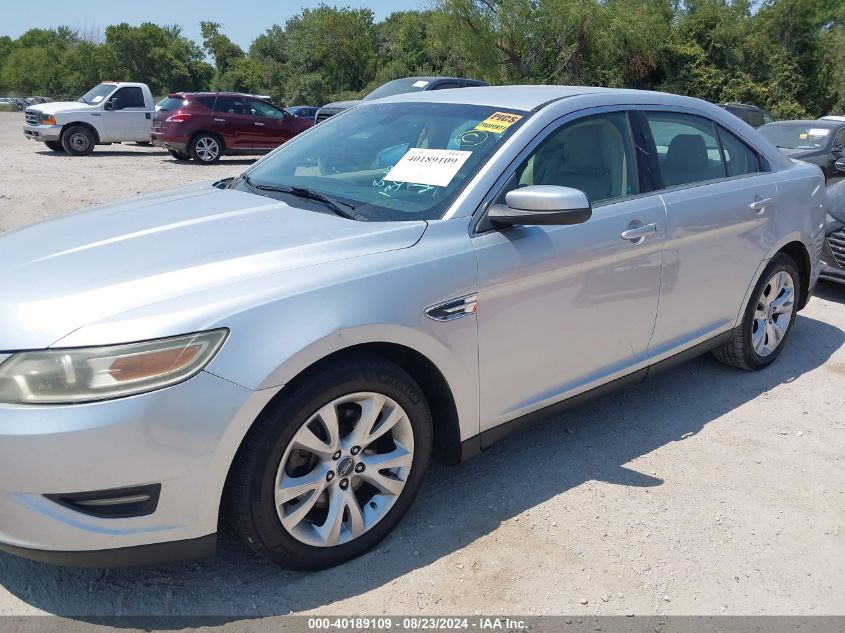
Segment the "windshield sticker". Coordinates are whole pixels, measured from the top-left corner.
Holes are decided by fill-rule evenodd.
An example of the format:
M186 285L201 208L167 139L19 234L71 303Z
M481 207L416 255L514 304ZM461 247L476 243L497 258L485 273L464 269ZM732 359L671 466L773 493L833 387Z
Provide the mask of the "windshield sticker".
M484 131L474 129L462 133L456 138L462 147L470 147L484 143L489 138L489 134Z
M829 129L819 128L814 128L809 130L809 136L814 137L822 137L827 136L830 131Z
M442 187L448 186L459 170L471 155L471 151L418 148L411 148L383 178L388 181L408 182L423 185Z
M412 87L419 88L423 88L427 86L431 82L423 80L419 80L412 84Z
M496 133L499 134L504 132L512 125L518 122L524 116L505 112L496 112L477 125L475 129L480 131Z
M93 96L92 101L94 103L98 103L103 100L104 97L99 95L94 97Z

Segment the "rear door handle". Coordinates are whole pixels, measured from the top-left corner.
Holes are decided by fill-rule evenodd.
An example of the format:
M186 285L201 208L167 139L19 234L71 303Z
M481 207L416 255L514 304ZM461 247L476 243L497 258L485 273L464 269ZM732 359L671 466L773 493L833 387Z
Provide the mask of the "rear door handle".
M771 205L774 202L772 198L765 198L763 199L758 199L753 202L749 204L749 209L756 212L758 214L763 214Z
M621 233L621 237L623 240L627 240L635 242L658 233L658 228L656 223L654 223L627 229Z
M259 126L263 126L266 124L258 122L254 122L254 125Z

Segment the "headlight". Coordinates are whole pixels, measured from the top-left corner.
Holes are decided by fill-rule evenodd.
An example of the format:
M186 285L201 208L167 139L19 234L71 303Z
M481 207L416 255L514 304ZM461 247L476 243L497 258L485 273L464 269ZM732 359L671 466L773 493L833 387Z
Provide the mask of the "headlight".
M57 125L56 119L54 115L44 114L42 112L39 119L41 124L53 125Z
M227 337L228 330L223 329L158 340L102 347L55 349L15 353L0 365L0 402L16 404L63 404L94 401L128 396L163 388L186 380L197 374L210 362Z

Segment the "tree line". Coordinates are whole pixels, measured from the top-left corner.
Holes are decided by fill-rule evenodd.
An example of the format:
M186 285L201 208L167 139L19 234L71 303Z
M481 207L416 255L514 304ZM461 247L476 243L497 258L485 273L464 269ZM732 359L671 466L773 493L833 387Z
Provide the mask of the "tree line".
M135 27L124 23L107 27L102 36L62 27L30 30L18 38L0 37L0 94L43 95L80 95L103 79L147 82L158 96L172 91L231 90L270 95L279 105L320 104L333 100L358 97L387 80L412 75L454 75L483 79L492 84L535 83L594 85L662 90L699 97L713 102L740 101L765 107L781 119L845 112L845 1L829 0L436 0L430 10L396 12L377 22L371 9L336 8L325 5L303 10L282 24L274 24L256 38L246 50L230 40L219 22L200 22L202 42L187 39L180 26L145 23Z

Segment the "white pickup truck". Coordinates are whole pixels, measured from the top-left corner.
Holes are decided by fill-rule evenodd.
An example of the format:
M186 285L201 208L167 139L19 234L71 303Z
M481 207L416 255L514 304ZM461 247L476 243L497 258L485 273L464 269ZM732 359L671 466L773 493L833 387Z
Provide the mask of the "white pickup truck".
M72 155L87 155L92 153L95 145L123 142L149 143L150 139L151 124L155 111L155 104L150 89L146 84L127 82L105 82L96 86L75 102L50 102L25 109L25 124L22 131L28 139L44 142L52 151L64 151Z

